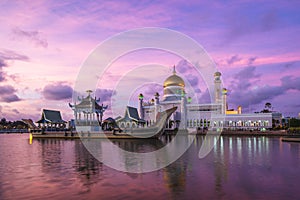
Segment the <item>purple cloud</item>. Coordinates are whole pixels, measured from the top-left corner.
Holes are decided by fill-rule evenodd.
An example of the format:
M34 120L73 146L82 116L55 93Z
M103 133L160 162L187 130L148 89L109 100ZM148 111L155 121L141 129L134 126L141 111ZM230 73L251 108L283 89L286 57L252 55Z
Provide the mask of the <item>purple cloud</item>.
M12 109L12 113L13 112L16 114L20 114L20 112L16 109Z
M5 61L1 59L1 56L0 59L0 69L2 69L2 68L7 66L6 62Z
M143 93L145 97L154 98L154 96L156 92L161 93L162 93L163 89L163 86L155 83L151 83L153 84L148 84L146 89L145 89Z
M244 107L248 107L251 105L255 105L260 104L266 101L270 101L278 96L286 94L289 90L293 90L300 91L300 77L286 76L280 79L281 81L280 85L274 85L276 86L268 85L264 85L257 87L258 83L257 81L254 85L255 79L261 76L255 72L256 67L250 66L245 68L236 74L234 75L235 81L233 81L229 88L229 102L235 104L235 106L240 105Z
M176 71L178 71L178 72L183 74L187 72L192 69L193 69L193 67L188 61L184 60L180 60L177 64L176 67Z
M251 57L249 58L248 59L248 65L252 65L255 61L257 58L258 57Z
M182 74L183 74L183 76L189 83L193 88L197 88L197 89L194 90L194 92L199 93L201 93L201 89L198 88L199 87L199 76L194 75L194 74L198 74L195 69L194 66L187 61L185 60L180 60L176 66L176 71L177 71Z
M227 64L230 65L235 63L236 62L240 61L242 59L237 55L235 55L233 56L227 60Z
M287 90L292 89L296 90L300 90L300 77L284 76L286 77L284 77L281 79L282 85L283 88Z
M288 62L290 63L287 63L283 66L287 69L294 67L296 62Z
M0 86L0 101L3 102L9 103L12 102L20 101L21 99L15 94L16 90L16 89L9 85L3 85L5 86Z
M51 100L59 100L68 99L72 97L72 94L73 90L70 86L65 84L66 83L59 82L58 83L50 84L46 85L43 90L42 93L45 98Z
M228 37L229 39L234 40L243 36L248 35L265 32L274 30L285 25L284 20L281 19L284 18L284 14L280 15L277 11L271 9L265 8L263 8L262 12L258 13L253 13L246 11L242 13L241 12L237 12L233 14L231 14L227 16L228 22L228 29L229 27Z
M6 80L6 73L1 71L0 72L0 82L2 82Z
M115 93L115 91L114 90L106 89L97 89L95 93L96 97L101 99L99 100L102 102L109 101L111 98Z
M40 46L44 48L46 48L48 47L48 43L46 39L41 37L41 32L37 31L26 31L21 29L17 27L15 27L12 31L14 37L17 38L24 39L34 43L35 45Z
M197 87L199 81L197 76L190 74L187 76L187 80L192 87Z
M243 68L243 69L234 75L234 78L240 81L241 82L245 79L250 80L248 79L259 78L260 76L260 75L255 73L256 67L254 66L250 66Z
M0 82L4 82L6 79L7 74L3 71L4 66L5 67L8 67L7 60L18 60L27 61L30 59L27 56L20 54L10 50L3 50L1 51L0 52ZM12 78L13 75L9 76Z
M14 60L29 61L29 57L25 55L17 53L17 52L10 50L5 49L1 51L0 52L0 66L7 66L7 63L6 65L5 60Z

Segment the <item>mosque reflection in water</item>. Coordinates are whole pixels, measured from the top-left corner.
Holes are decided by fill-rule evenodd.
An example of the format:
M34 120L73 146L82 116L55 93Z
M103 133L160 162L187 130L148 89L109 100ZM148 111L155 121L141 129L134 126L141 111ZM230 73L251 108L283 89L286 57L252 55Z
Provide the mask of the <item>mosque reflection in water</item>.
M278 175L285 166L293 168L289 169L299 171L300 157L299 144L283 144L279 138L261 137L228 137L212 138L217 141L215 146L211 153L203 159L198 159L198 153L204 138L203 136L197 136L188 150L180 159L166 167L158 171L149 173L137 174L120 172L107 167L93 157L80 141L48 140L37 140L41 147L41 154L42 170L49 175L58 176L66 176L65 173L76 174L76 181L74 178L64 181L64 184L71 184L75 181L82 192L89 193L94 189L104 192L105 188L112 187L126 187L131 188L130 184L141 190L146 189L150 185L152 191L156 191L162 195L161 197L178 197L197 198L193 195L201 193L202 198L218 197L216 198L229 197L227 195L238 194L232 198L254 197L265 190L271 189L277 181L279 185L285 182L289 182L285 175ZM166 136L158 140L117 140L111 142L126 151L135 152L150 152L161 148L172 140L172 136ZM131 167L130 158L123 158L125 164L128 163L127 167ZM190 139L186 136L181 141L184 143ZM280 169L274 165L278 162L282 165ZM286 163L282 163L283 156L287 161ZM114 152L110 152L110 156L115 156ZM132 190L125 190L123 193L129 192ZM120 188L119 194L123 194Z

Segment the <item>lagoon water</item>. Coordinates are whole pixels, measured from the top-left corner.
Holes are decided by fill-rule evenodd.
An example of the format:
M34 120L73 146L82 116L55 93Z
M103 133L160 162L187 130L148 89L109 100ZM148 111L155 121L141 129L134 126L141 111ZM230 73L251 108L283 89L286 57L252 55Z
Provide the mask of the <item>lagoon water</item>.
M29 134L0 134L0 199L140 199L299 199L300 177L300 143L282 143L279 137L221 137L214 149L203 159L198 159L198 153L203 140L203 136L197 136L188 151L179 159L167 167L154 172L139 174L121 172L107 167L92 156L80 140L59 140L55 139L39 140L33 140L32 144L29 144ZM113 143L131 151L146 151L161 147L163 143L161 140L118 140ZM171 138L163 138L164 142Z

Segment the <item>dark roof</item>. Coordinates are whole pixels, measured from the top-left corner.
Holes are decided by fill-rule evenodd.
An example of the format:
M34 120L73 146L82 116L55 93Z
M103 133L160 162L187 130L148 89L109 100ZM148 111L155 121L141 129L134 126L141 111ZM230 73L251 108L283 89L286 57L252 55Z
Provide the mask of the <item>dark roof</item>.
M115 118L115 121L117 121L123 118L120 116L119 116Z
M115 123L115 119L114 119L110 117L108 118L104 120L103 119L103 124L104 122L109 123Z
M40 120L35 123L65 123L67 122L62 119L60 111L51 110L43 109L42 116Z
M145 123L145 120L144 120L140 118L138 113L137 108L129 106L127 106L125 111L125 115L124 117L120 117L120 116L115 119L115 121L136 121L138 123Z
M127 111L128 117L134 120L138 121L139 119L139 115L137 110L138 109L133 107L127 106Z

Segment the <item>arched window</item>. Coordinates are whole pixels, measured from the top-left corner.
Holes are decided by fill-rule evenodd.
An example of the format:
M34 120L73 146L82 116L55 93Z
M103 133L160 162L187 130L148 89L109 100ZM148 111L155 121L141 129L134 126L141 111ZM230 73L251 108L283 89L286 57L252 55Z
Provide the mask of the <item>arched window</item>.
M122 122L120 124L119 122L119 126L122 128L125 128L125 124L126 123Z
M134 122L132 122L132 126L130 127L135 128L136 128L136 123Z

